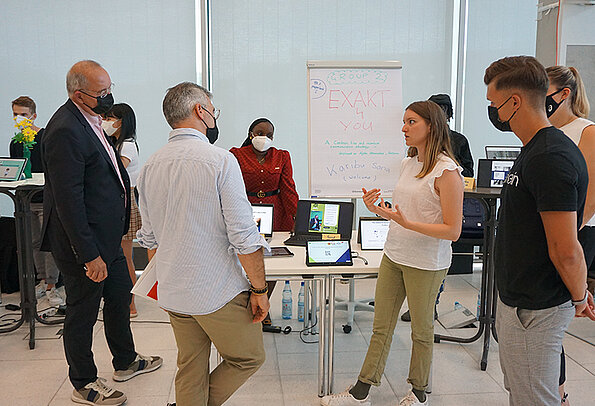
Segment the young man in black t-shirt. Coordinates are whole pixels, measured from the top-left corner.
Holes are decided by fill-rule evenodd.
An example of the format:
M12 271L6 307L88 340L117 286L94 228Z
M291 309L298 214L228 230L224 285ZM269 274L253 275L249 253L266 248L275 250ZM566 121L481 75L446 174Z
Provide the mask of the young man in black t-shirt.
M578 227L581 223L588 182L587 168L582 154L572 141L549 123L545 111L545 98L548 87L548 77L542 65L533 57L522 56L504 58L493 63L486 69L484 81L487 86L488 115L493 125L501 131L513 131L523 144L522 150L505 180L502 195L495 254L496 281L500 296L496 318L500 357L505 386L510 393L509 405L560 405L558 390L561 346L564 333L574 315L595 319L593 298L586 290L586 266L582 250L577 238Z

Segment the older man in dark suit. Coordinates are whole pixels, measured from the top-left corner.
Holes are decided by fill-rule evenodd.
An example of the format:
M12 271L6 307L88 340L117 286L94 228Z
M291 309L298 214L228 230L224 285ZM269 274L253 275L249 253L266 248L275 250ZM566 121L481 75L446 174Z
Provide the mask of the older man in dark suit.
M129 317L130 291L132 284L120 243L122 236L127 230L130 210L129 179L120 159L101 128L101 114L107 112L113 104L110 75L95 61L82 61L75 64L68 73L66 82L69 100L56 111L47 125L42 150L42 158L45 175L44 210L45 215L42 233L42 249L50 250L64 278L67 300L67 307L64 328L64 347L69 369L69 378L74 387L72 398L74 402L95 405L120 405L127 400L122 392L107 387L98 376L91 349L94 324L97 318L100 300L104 299L103 315L105 335L113 357L114 381L125 381L139 374L153 371L161 366L162 358L141 356L135 352Z

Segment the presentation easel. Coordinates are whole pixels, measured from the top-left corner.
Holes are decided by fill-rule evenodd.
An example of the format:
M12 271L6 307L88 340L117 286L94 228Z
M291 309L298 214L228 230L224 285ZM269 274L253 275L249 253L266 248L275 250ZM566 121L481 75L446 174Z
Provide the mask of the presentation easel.
M387 197L391 194L398 178L401 161L404 157L406 149L401 129L403 111L402 94L402 64L397 61L309 61L307 65L308 101L309 195L313 198L361 198L361 187L379 187Z

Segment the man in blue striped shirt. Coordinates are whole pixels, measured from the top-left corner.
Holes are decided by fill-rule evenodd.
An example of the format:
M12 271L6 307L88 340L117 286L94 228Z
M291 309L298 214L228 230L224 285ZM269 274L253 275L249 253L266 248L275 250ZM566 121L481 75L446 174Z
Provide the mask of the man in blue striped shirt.
M223 404L264 362L265 356L260 323L268 312L270 306L267 298L263 256L263 248L270 249L256 228L237 159L226 150L210 145L216 140L218 132L216 122L219 113L211 103L212 94L194 83L184 82L169 89L163 101L163 111L168 124L172 127L167 144L150 157L142 169L138 179L139 203L143 224L137 235L141 246L157 250L154 258L158 283L158 302L169 314L178 348L178 370L175 381L177 406L196 405L214 406ZM209 360L211 343L215 344L224 361L209 375Z

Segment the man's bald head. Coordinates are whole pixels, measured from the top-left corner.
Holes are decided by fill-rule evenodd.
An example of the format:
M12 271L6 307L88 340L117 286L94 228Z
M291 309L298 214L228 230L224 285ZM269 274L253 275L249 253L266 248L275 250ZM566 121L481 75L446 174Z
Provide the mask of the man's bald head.
M107 75L107 73L99 63L91 60L84 60L78 62L73 65L67 74L66 83L67 90L69 97L72 97L75 91L88 88L90 82L98 75Z

